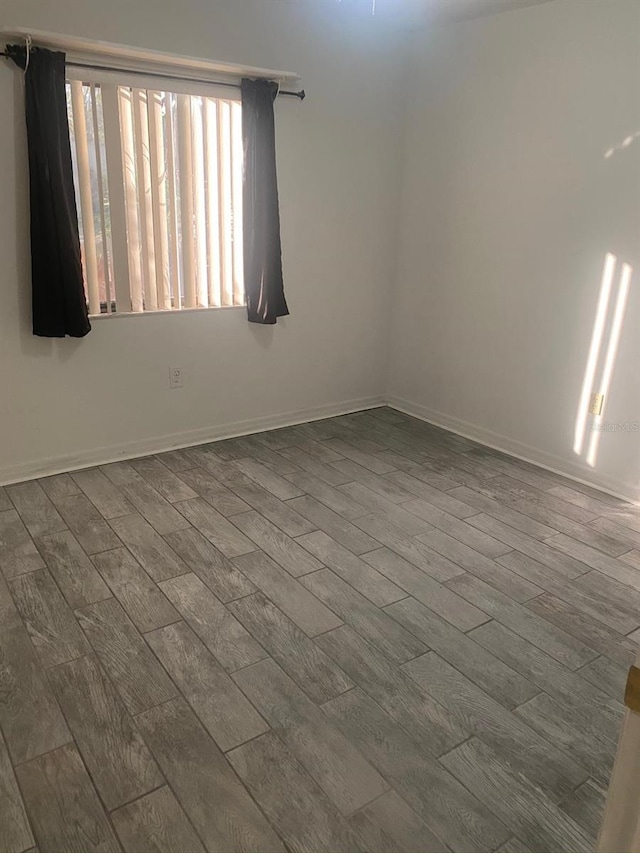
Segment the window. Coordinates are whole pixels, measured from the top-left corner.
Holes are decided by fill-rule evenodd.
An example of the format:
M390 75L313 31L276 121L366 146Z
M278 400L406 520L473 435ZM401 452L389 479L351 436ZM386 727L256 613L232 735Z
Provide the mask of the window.
M211 88L169 91L164 88L137 88L109 78L108 72L98 72L93 83L85 77L67 82L67 101L86 293L90 315L244 305L242 227L242 141L240 101L211 95Z

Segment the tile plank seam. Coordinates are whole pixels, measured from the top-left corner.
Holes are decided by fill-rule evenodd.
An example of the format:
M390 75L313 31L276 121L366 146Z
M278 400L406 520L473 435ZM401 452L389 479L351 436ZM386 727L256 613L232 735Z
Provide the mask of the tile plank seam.
M497 693L514 689L513 677L530 687L502 706L509 716L540 696L573 714L574 700L560 682L576 678L582 697L593 696L590 725L599 726L612 750L611 724L619 718L620 697L615 694L620 670L639 636L637 627L619 634L604 621L626 588L630 598L640 592L640 573L634 567L633 525L640 525L640 511L621 501L600 495L591 489L385 408L182 450L179 457L165 457L177 470L156 455L73 473L73 477L7 487L8 503L0 514L0 569L31 601L0 585L0 643L7 643L9 672L16 681L18 703L35 702L30 718L40 713L40 695L50 697L70 732L69 744L76 744L75 721L66 715L50 684L56 671L84 660L95 661L103 679L111 688L123 715L138 732L137 717L177 701L146 694L147 705L135 714L125 708L121 668L108 673L105 665L127 651L94 643L81 620L88 605L72 606L66 577L59 571L66 557L52 569L50 550L32 538L59 535L93 565L124 552L143 584L137 592L140 606L151 607L143 588L160 592L164 572L172 582L204 570L198 561L194 566L173 547L172 531L201 531L210 548L204 585L217 602L219 587L227 597L214 606L219 617L234 610L228 606L260 593L279 616L269 631L284 632L296 614L296 590L302 589L308 606L336 618L335 626L309 632L299 649L326 648L335 631L349 630L362 637L383 670L367 674L369 687L383 703L371 699L383 715L392 696L382 671L418 662L426 654L444 657L463 685L471 676L473 690ZM469 627L451 625L452 613L440 612L446 601L428 598L420 604L394 574L396 586L405 594L387 604L374 604L362 595L362 582L351 571L366 571L388 549L396 555L398 562L411 570L412 584L424 575L425 589L462 590L460 584L466 577L473 581L466 599L482 612L483 596L487 596L488 618ZM342 619L331 606L310 592L302 582L319 572L335 572L303 546L313 530L320 545L335 538L336 548L331 560L346 561L340 582L358 604L357 611L345 611ZM157 612L155 618L163 627L131 628L169 681L175 693L206 730L212 705L202 705L201 671L190 673L191 683L179 686L148 640L149 634L181 625L196 627L183 613ZM20 703L16 711L0 701L0 727L12 754L23 756L11 762L16 769L62 748L45 730L37 743L19 714L29 706ZM248 550L247 537L255 555L267 546L284 582L275 601L260 586L266 579L252 570L253 580L236 565L234 553ZM296 688L304 693L304 676L324 677L319 670L297 670L279 645L290 632L252 638L270 662L276 653ZM37 644L44 641L52 650L68 641L64 654L72 653L71 634L60 634L70 617L88 643L87 650L59 663L41 663ZM548 749L574 754L568 724L560 732L556 722L527 714L527 724L535 727ZM158 784L110 809L133 804L166 786L184 812L189 825L206 846L206 833L191 816L190 805L164 771ZM410 781L389 773L385 762L375 769L391 791L402 790L416 814L432 808L428 796L415 792ZM547 608L549 592L541 581L552 572L567 588L567 601L556 599L566 616L562 629L545 616L554 616ZM197 631L195 635L225 677L251 677L252 662L234 666L239 650L233 633L228 636L234 656L224 666ZM66 608L63 613L50 610L40 582L22 584L12 579L46 571ZM131 622L131 590L115 585L108 596L93 593L89 609L96 603L114 601ZM380 639L383 625L394 625L419 646L394 658L401 635L392 632L381 645L368 645ZM490 669L461 662L445 637L450 636L461 649L468 642ZM119 837L98 783L82 757L89 781L113 832ZM33 653L33 662L26 667L12 638L21 630ZM444 771L443 758L482 736L471 730L436 758ZM369 821L386 794L381 792L351 812L354 816L366 808ZM246 737L222 752L264 742L265 732L245 733ZM511 836L521 836L522 817L515 802L509 816ZM352 680L352 686L336 685L335 698L359 697L360 685ZM519 560L524 555L534 573L529 580L521 563L516 574L502 558ZM540 515L530 501L547 500L559 519L555 529L550 510ZM514 641L490 648L476 639L511 635ZM267 821L269 813L260 797L245 788L246 795ZM218 482L226 504L212 504L207 487ZM316 784L321 777L318 753L305 771ZM31 830L38 805L22 791ZM409 721L392 723L403 736L415 736ZM420 537L432 531L438 552L425 547ZM117 736L109 730L102 732L96 716L92 737ZM189 501L200 501L204 510L185 514ZM569 785L561 805L586 782ZM408 621L396 605L415 613L417 622ZM255 702L247 697L249 705L272 731ZM506 755L500 758L505 774L512 772ZM259 518L258 528L247 529L247 518ZM440 573L449 580L435 581L428 570ZM159 559L163 561L158 580L153 578ZM422 689L416 683L412 701L417 701ZM319 708L332 705L333 698L314 705ZM224 458L237 446L240 456ZM601 697L611 696L607 713ZM576 583L590 574L588 587ZM527 613L526 623L519 624L517 615ZM245 787L225 757L228 769ZM361 753L367 760L372 742ZM295 739L285 748L298 750ZM28 614L28 631L20 614ZM36 566L29 550L43 563ZM129 545L117 532L125 530ZM221 515L215 506L232 511ZM5 829L0 815L0 839ZM328 656L340 671L338 659ZM355 555L351 564L345 551Z

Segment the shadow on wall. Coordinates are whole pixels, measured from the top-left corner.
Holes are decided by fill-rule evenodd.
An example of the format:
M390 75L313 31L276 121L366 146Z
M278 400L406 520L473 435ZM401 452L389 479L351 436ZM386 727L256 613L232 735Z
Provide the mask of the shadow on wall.
M262 349L269 349L273 341L275 326L271 325L264 325L253 323L248 323L248 325L254 340ZM279 318L279 324L281 328L287 324L283 321L287 318Z

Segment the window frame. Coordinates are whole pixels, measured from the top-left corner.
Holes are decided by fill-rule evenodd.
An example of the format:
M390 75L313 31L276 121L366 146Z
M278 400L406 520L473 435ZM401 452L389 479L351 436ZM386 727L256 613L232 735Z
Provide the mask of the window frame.
M117 317L147 316L238 309L246 310L246 296L243 278L233 281L230 304L215 304L186 305L184 285L178 284L181 306L134 309L132 304L131 271L128 261L126 275L123 267L125 254L128 258L130 252L128 226L120 221L118 237L111 236L111 266L113 273L111 284L112 289L110 310L106 299L100 300L100 313L89 313L91 321ZM235 87L237 80L231 80L233 88L214 82L194 82L160 73L156 76L150 72L142 72L127 68L120 70L96 68L75 67L71 65L67 67L66 79L68 84L74 81L87 85L116 87L121 86L131 90L156 91L197 98L201 97L241 105L240 89ZM104 185L109 187L109 202L112 214L115 201L111 198L113 185L117 187L116 195L122 194L117 205L121 209L126 208L124 178L124 154L121 158L119 168L109 159L109 147L105 145ZM239 255L242 266L242 216L240 211L240 216L235 215L235 225L227 224L228 229L240 227L239 249L233 248L234 260ZM229 174L226 179L231 181L231 172L235 169L233 180L238 184L238 173L241 185L242 168L241 159L239 174L237 160L229 155ZM237 209L235 205L239 196L241 212L241 188L235 187L228 191L234 195L230 207L232 218ZM72 146L74 157L74 180L79 216L81 208L79 183L76 179L75 161L76 153L72 136ZM207 244L204 263L207 271L211 269L212 262ZM233 240L227 232L226 239L218 226L217 239ZM114 132L114 117L112 113L110 133ZM105 114L103 131L107 134L107 118ZM117 130L122 143L121 127L118 121ZM118 309L118 301L121 305L124 297L126 307ZM235 139L238 143L238 129L235 125ZM180 264L180 256L175 261L169 258L170 262ZM193 257L191 261L195 269L197 258ZM194 238L194 255L197 251ZM193 184L194 170L190 177ZM116 255L121 256L116 264ZM194 285L197 294L198 282ZM174 155L177 162L178 151ZM139 288L143 286L141 277ZM113 151L113 139L110 150Z

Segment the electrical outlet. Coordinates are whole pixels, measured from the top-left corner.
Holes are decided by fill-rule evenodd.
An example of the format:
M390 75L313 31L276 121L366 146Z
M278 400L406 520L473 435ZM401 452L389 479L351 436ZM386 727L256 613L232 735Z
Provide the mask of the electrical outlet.
M589 409L589 413L592 415L598 416L602 414L603 405L604 399L604 395L600 393L592 393L590 401Z
M178 389L183 387L183 378L182 369L178 367L169 367L169 385L170 389Z

